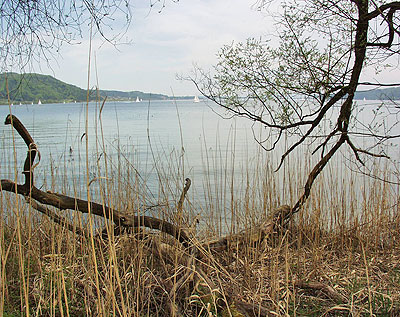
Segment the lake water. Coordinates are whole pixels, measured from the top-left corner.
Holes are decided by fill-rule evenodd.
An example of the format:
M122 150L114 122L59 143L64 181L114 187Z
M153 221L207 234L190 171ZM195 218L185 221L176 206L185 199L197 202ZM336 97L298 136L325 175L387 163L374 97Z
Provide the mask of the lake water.
M269 193L269 203L274 206L296 200L311 164L307 157L308 149L303 149L288 160L287 165L292 166L292 175L285 167L276 174L270 172L276 168L282 152L266 154L255 141L252 126L248 120L237 118L228 120L221 117L219 109L214 105L188 100L184 101L119 102L107 102L103 107L96 103L83 104L79 103L11 106L11 110L22 122L31 134L37 145L41 155L40 165L35 169L36 186L45 190L52 190L85 198L88 181L92 181L91 189L95 190L106 179L125 178L128 169L136 171L141 185L148 193L143 203L149 205L156 204L161 200L178 200L185 178L189 177L193 181L188 200L198 203L199 209L216 210L231 210L235 202L229 196L241 197L243 203L252 202L256 208L266 209L270 206L259 206L256 201L265 201L262 190L268 181L275 192ZM2 147L0 173L2 178L14 179L17 170L18 182L23 182L21 171L26 154L26 146L17 134L14 139L10 126L3 125L0 131L0 140ZM342 163L336 162L330 166L330 174L341 178L344 171ZM0 118L5 118L9 112L9 106L0 106ZM294 189L288 188L287 184L296 182L295 177L301 180ZM250 193L249 189L258 190L259 198ZM108 163L108 173L105 167L106 159ZM86 141L89 148L86 153Z
M98 167L96 163L104 157L104 153L115 162L122 158L135 168L156 200L159 193L160 174L177 180L177 187L181 188L186 177L191 178L193 189L200 198L207 194L207 187L218 182L218 178L225 177L227 170L231 170L233 165L239 167L248 166L250 161L255 159L261 150L254 140L250 122L244 119L225 120L215 112L216 107L203 102L197 103L190 101L152 101L150 102L106 102L100 113L101 104L89 103L88 110L88 126L86 134L86 104L79 103L67 104L51 104L12 106L11 110L21 121L31 134L37 145L41 155L40 165L35 169L36 186L54 190L60 190L60 184L75 182L78 187L83 187L87 184L86 171L86 136L88 141L89 180L99 177L107 177ZM23 182L21 171L26 154L26 146L17 134L14 141L10 126L3 125L0 131L1 143L3 149L1 159L1 177L15 179L14 170L17 165L18 181ZM5 119L9 111L9 106L0 106L0 117ZM13 144L15 144L17 164L14 163ZM66 186L62 191L72 191L71 186ZM208 184L203 184L206 175ZM85 196L84 188L80 194ZM103 147L102 134L105 138Z

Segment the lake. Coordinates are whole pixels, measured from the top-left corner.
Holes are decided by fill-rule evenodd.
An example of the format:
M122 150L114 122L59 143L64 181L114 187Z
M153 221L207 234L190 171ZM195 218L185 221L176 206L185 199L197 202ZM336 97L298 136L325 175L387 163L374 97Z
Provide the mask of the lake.
M293 203L298 197L311 164L308 148L304 147L289 159L283 168L277 173L273 173L282 153L278 148L277 153L264 153L253 137L261 131L252 131L252 123L242 118L225 119L220 116L224 114L215 104L195 103L191 100L179 101L108 102L103 105L89 102L88 108L84 103L11 106L11 110L22 122L31 134L37 145L41 155L40 165L35 169L36 186L45 190L60 191L73 196L87 197L87 184L91 182L90 187L96 200L100 198L99 185L106 180L124 179L129 183L134 182L148 193L141 204L155 205L162 201L176 201L179 197L185 178L189 177L193 181L188 197L191 204L197 204L195 208L228 212L239 201L264 210L282 203ZM26 146L17 134L14 140L10 126L2 126L0 134L2 147L1 162L1 178L15 179L16 170L19 182L23 181L21 172L26 153ZM335 182L341 186L342 178L349 178L341 161L337 160L328 166L328 175L323 179L331 185ZM9 106L0 106L0 117L5 118L9 112ZM263 191L267 185L272 187L268 199Z
M244 119L224 119L215 112L217 108L204 102L195 103L190 100L185 101L117 102L106 102L100 114L101 104L89 103L88 110L88 125L87 132L90 179L107 175L100 175L96 163L104 153L115 162L120 154L133 165L154 197L159 196L159 173L171 173L171 179L180 178L180 184L187 177L191 178L193 188L199 196L204 196L207 189L204 184L204 177L208 175L208 186L212 186L231 169L233 164L237 167L249 166L249 161L254 160L261 150L254 140L250 122ZM75 181L77 185L86 187L86 104L78 103L52 104L12 106L11 110L21 121L31 134L37 145L41 155L40 165L35 169L35 180L38 187L45 183L43 188L56 190L63 184ZM14 179L15 164L13 158L13 137L10 126L2 126L0 134L3 151L1 158L1 177ZM17 155L17 169L20 183L23 180L21 172L26 153L26 146L17 134L14 142ZM5 118L9 112L8 106L0 106L0 117ZM176 164L176 171L170 164ZM86 196L84 189L80 195ZM62 191L69 191L67 187ZM168 167L163 166L169 162Z

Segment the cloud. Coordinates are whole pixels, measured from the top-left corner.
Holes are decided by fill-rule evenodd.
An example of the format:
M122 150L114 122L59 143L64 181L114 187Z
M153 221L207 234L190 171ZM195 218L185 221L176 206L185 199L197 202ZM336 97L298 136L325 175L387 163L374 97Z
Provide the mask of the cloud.
M93 50L96 52L97 68L102 89L139 90L171 94L171 86L177 95L197 94L192 84L176 81L176 74L190 73L193 62L207 68L216 63L216 54L221 47L234 41L240 41L252 36L259 36L265 32L267 22L261 14L251 9L254 0L182 0L177 3L169 2L162 12L158 14L158 8L149 11L148 2L135 1L133 8L133 22L125 38L132 39L132 45L119 45L118 50L111 45L102 43L101 39L95 39L92 43ZM73 46L64 47L61 53L63 57L57 64L53 64L54 72L57 78L82 87L86 87L89 42L87 38L82 40L82 44Z

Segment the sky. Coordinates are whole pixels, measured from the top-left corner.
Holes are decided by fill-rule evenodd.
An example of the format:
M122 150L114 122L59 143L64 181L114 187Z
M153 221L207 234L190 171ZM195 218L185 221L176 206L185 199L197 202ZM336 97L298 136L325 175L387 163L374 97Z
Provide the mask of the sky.
M254 9L255 0L181 0L176 3L169 1L161 12L156 8L149 10L149 1L135 0L132 9L133 19L125 38L132 42L128 45L120 45L116 48L97 37L91 42L93 48L91 77L89 86L92 87L98 83L100 89L130 91L134 90L180 96L185 95L196 95L197 91L192 83L188 81L177 80L177 75L186 76L190 74L195 64L205 69L210 69L217 61L216 55L221 47L234 41L242 41L249 37L258 37L264 34L272 23L259 12ZM88 71L89 33L81 41L79 45L64 45L61 50L60 57L50 63L50 67L42 64L39 72L55 76L58 79L85 89L87 85Z
M96 35L92 41L92 56L90 81L88 86L89 31L85 31L79 45L63 45L58 58L50 62L50 67L43 63L34 69L38 72L51 75L65 82L84 88L97 86L101 89L129 91L136 90L147 92L178 96L199 94L191 82L177 79L177 76L187 76L191 74L195 64L206 70L211 69L217 62L217 53L223 45L245 40L250 37L273 38L275 26L271 17L257 11L254 6L257 0L181 0L177 2L166 0L166 7L160 12L160 6L150 9L150 2L158 2L155 0L131 0L133 21L124 37L123 41L131 44L120 44L117 48L107 43ZM399 60L396 60L397 67L376 74L372 68L365 72L361 81L398 82Z

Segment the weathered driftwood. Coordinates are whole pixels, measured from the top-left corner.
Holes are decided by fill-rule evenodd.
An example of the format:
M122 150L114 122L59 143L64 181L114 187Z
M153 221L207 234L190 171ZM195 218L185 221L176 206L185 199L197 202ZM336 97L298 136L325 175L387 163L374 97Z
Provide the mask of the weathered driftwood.
M306 290L311 290L321 292L337 303L342 303L347 302L347 300L344 296L339 293L332 287L328 285L318 282L299 280L294 283L295 287Z
M27 202L36 210L46 215L52 220L56 223L79 235L84 236L89 236L89 235L88 231L71 223L66 219L63 217L59 215L54 211L47 207L40 204L36 201L27 197L26 198Z
M61 210L70 209L106 218L114 222L116 226L127 227L145 227L158 230L174 237L185 246L189 246L189 238L184 230L173 224L164 220L148 216L137 216L108 207L108 206L56 193L42 191L34 186L33 169L34 171L34 161L38 151L33 139L27 130L15 115L7 115L5 122L6 125L11 124L25 142L28 148L27 156L24 165L25 184L17 184L11 180L1 179L1 190L12 192L29 198L31 202L33 199L42 204L53 206ZM60 222L68 222L63 220L59 215Z
M209 285L211 294L217 288L202 269L208 270L203 259L213 257L210 252L229 249L231 247L238 247L244 244L254 245L260 243L279 229L292 214L292 209L286 205L281 206L273 212L271 217L257 225L244 230L236 234L226 236L217 240L201 243L193 237L189 237L189 233L181 226L184 222L182 211L185 197L191 184L190 179L186 179L185 185L177 205L175 216L176 225L170 222L150 216L137 216L100 204L57 193L43 191L34 186L33 172L35 167L34 163L36 155L40 155L34 141L27 130L19 120L14 115L8 115L4 124L11 124L27 144L28 150L24 165L25 182L21 185L6 179L1 180L1 190L23 195L33 208L46 215L55 222L80 235L89 236L88 231L72 224L64 217L47 207L52 206L60 210L73 210L99 216L114 222L114 234L118 235L126 229L145 227L158 230L173 237L181 243L186 249L177 248L175 243L169 244L149 238L150 244L143 244L146 249L164 263L177 264L186 269L180 271L175 284L168 285L170 298L172 298L183 289L183 285L191 284L190 290L197 282L202 281ZM249 316L267 316L267 309L256 304L245 303L232 296L225 296L225 308L229 311L230 303L234 303L235 309ZM172 301L168 308L171 314L176 314L180 309ZM218 267L223 268L220 264L215 263ZM143 237L148 234L143 232ZM183 297L187 297L191 294L187 294ZM167 270L165 264L162 266Z
M291 208L287 205L283 205L276 209L275 209L271 216L267 220L263 221L257 225L253 226L242 231L236 234L228 235L219 239L213 241L209 241L203 244L203 248L213 250L222 250L227 249L231 246L239 246L244 244L252 245L257 244L261 242L277 230L279 225L287 218L287 215L291 213Z
M27 197L32 207L48 216L54 221L59 224L63 224L66 228L79 234L87 233L82 229L72 225L63 217L52 211L43 205L53 206L61 210L75 210L84 213L100 216L110 220L115 223L116 228L130 228L145 227L158 230L172 236L179 241L187 248L191 242L188 233L182 228L170 222L150 216L136 216L126 212L111 208L105 205L57 193L43 191L35 187L33 174L35 157L39 153L32 137L16 116L12 115L8 115L5 120L6 125L11 124L25 142L28 148L27 156L25 160L23 173L25 177L25 184L17 184L11 180L1 179L1 190L15 193ZM208 250L220 250L225 249L231 245L239 245L245 243L256 243L261 241L274 232L280 224L290 216L291 212L291 207L284 205L275 210L271 217L260 224L244 230L237 234L229 235L217 240L208 242L196 246ZM190 179L187 179L177 206L177 210L176 214L178 223L181 223L182 217L182 207L186 194L190 187L191 183ZM114 230L115 234L123 230Z

